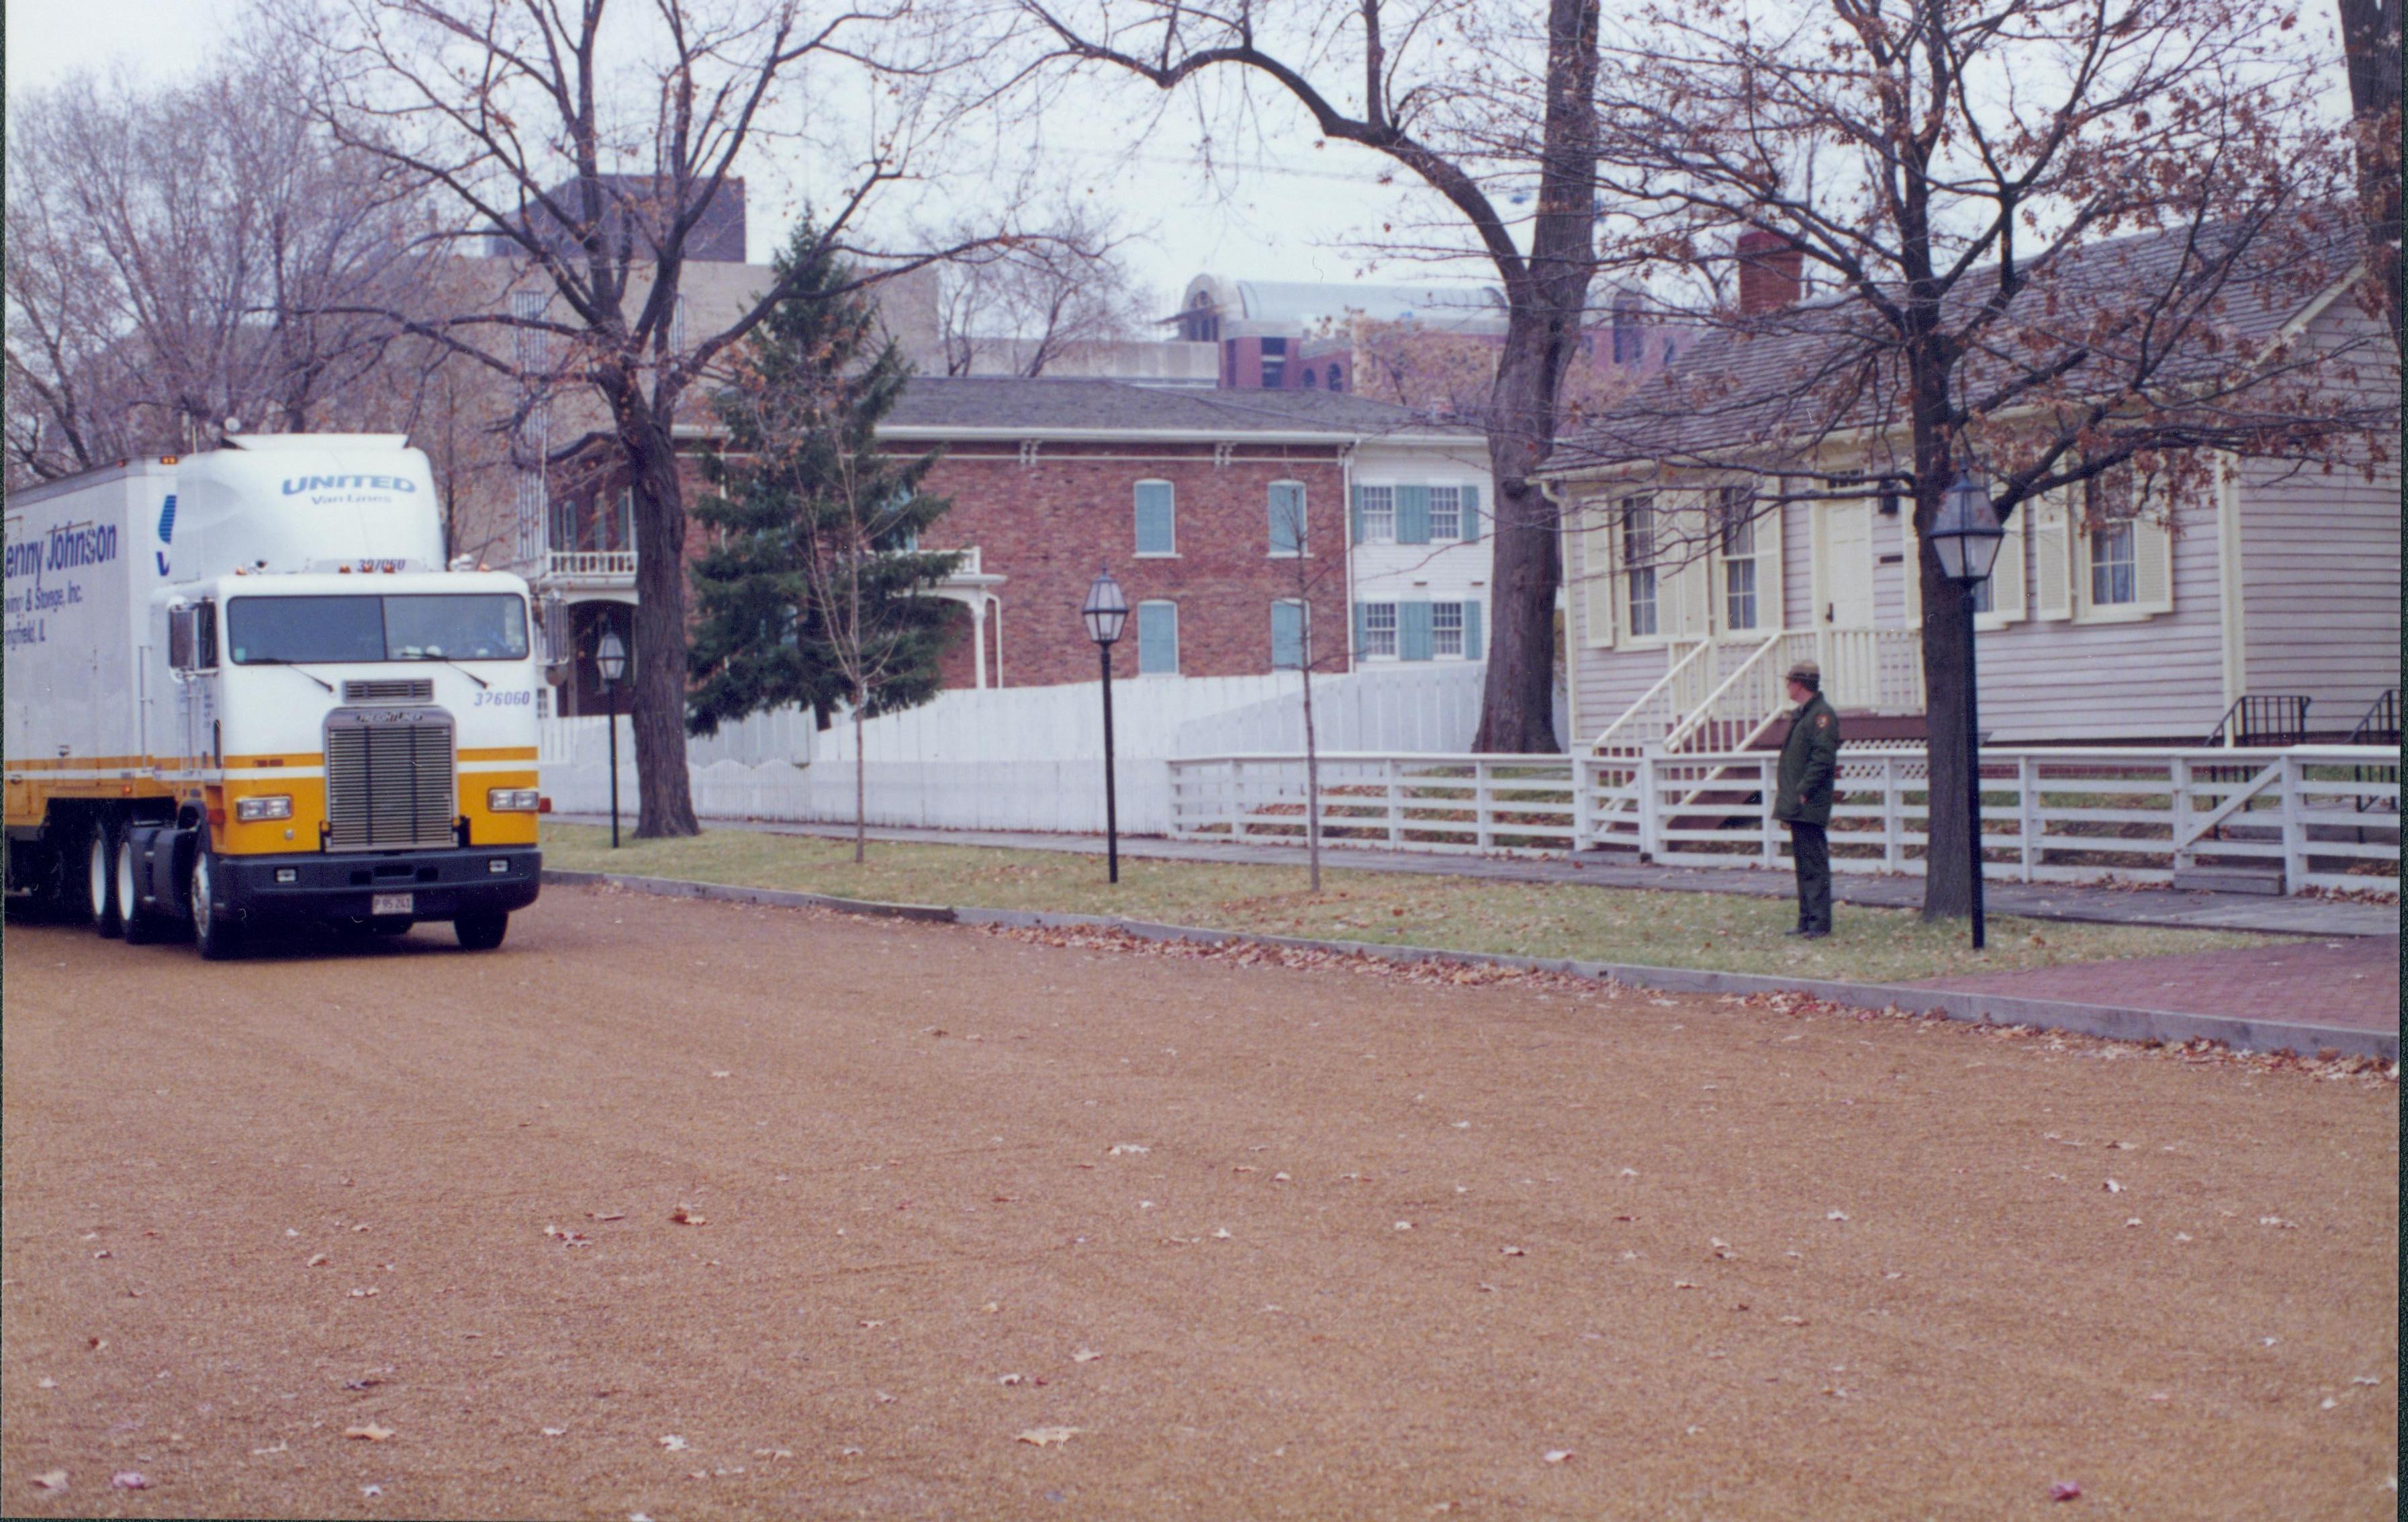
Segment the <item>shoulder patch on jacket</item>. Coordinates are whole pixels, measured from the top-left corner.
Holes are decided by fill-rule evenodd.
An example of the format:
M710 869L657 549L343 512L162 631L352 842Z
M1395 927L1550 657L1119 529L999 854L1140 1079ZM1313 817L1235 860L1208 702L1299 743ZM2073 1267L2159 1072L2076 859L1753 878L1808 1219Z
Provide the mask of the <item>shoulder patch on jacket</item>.
M1829 715L1824 714L1817 717L1815 723L1817 729L1828 728L1831 721Z

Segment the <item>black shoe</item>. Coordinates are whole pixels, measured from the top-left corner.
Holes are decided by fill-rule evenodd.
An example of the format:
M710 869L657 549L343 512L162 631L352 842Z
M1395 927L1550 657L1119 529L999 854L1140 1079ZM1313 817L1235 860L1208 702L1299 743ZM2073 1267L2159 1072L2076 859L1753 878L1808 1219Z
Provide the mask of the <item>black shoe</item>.
M1827 939L1832 933L1828 927L1801 929L1799 933L1803 939L1812 940Z
M1800 925L1786 928L1781 933L1787 937L1809 937L1816 934L1804 926Z

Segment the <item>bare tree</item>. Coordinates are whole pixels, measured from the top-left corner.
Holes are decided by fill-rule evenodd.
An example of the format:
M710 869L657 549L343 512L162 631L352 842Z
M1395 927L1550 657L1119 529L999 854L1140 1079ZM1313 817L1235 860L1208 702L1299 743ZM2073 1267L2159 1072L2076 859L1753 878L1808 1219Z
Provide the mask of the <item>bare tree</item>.
M1754 476L1758 510L1799 498L1896 494L1914 505L1932 798L1925 915L1967 913L1971 850L1963 717L1973 675L1970 625L1928 538L1946 493L1967 477L1983 482L2002 516L2043 495L2076 491L2094 507L2141 475L2158 502L2210 490L2220 452L2299 460L2380 459L2396 446L2396 392L2366 386L2362 346L2321 347L2298 336L2293 320L2347 274L2358 240L2337 208L2347 155L2317 121L2308 68L2290 52L2288 14L2258 0L2145 0L2109 8L2071 0L1803 0L1770 12L1731 0L1651 0L1609 48L1629 63L1601 105L1599 179L1611 205L1630 210L1624 250L1695 293L1682 317L1715 337L1691 349L1685 382L1643 390L1584 440L1595 458L1651 459L1670 472ZM1817 299L1728 304L1729 285L1812 277Z
M916 173L916 155L953 107L937 89L955 42L939 15L928 20L907 0L847 9L782 0L745 7L666 0L620 15L604 0L566 7L538 0L339 0L327 14L299 13L323 61L315 99L338 139L437 185L462 211L462 232L503 244L523 266L523 291L538 299L409 328L524 384L531 395L566 390L599 404L594 430L551 445L555 458L599 444L616 456L632 494L638 557L633 726L639 776L639 838L696 834L685 756L685 504L673 433L694 386L791 291L791 278L772 279L734 319L684 331L679 299L684 268L747 154L776 146L835 183L815 217L821 251L846 250L880 193ZM903 259L867 251L853 289L927 264L952 249ZM862 88L815 113L848 79Z
M1147 294L1137 283L1121 252L1127 240L1107 215L1074 202L1031 230L1038 236L1009 246L982 248L939 267L937 311L946 375L1005 374L1035 379L1065 356L1088 346L1130 338L1141 332L1151 316ZM922 237L926 244L960 246L978 244L981 230L969 223L958 223L945 233Z
M1242 0L1233 6L1148 0L1115 8L1097 0L1019 0L1060 61L1130 74L1168 92L1217 74L1262 83L1301 108L1312 136L1380 152L1437 193L1470 237L1470 246L1412 251L1485 258L1505 289L1508 322L1484 413L1497 497L1493 574L1495 627L1476 747L1505 752L1552 752L1552 609L1561 575L1554 510L1532 479L1555 445L1559 388L1583 336L1587 293L1596 269L1591 189L1599 0L1546 0L1541 31L1525 36L1484 8L1452 0L1314 0L1283 15ZM1535 190L1526 228L1508 194ZM1246 121L1253 108L1241 92L1230 108Z
M180 88L85 78L12 102L7 175L7 465L11 480L55 478L135 454L187 450L217 438L230 417L252 431L392 426L429 374L430 356L394 353L397 323L356 309L365 305L423 309L427 294L424 201L411 178L377 155L338 148L290 101L285 64L272 54L231 57Z
M2402 333L2401 291L2401 0L2338 0L2356 143L2359 208L2369 244L2369 277L2387 312L2396 349L2401 345Z
M1315 546L1309 533L1305 491L1301 485L1276 487L1270 513L1270 551L1282 560L1288 595L1274 610L1272 664L1275 669L1291 668L1298 671L1306 767L1305 818L1310 893L1322 892L1321 787L1312 677L1316 668L1342 669L1347 656L1341 641L1325 654L1317 639L1312 609L1328 592L1343 588L1345 577L1345 547Z

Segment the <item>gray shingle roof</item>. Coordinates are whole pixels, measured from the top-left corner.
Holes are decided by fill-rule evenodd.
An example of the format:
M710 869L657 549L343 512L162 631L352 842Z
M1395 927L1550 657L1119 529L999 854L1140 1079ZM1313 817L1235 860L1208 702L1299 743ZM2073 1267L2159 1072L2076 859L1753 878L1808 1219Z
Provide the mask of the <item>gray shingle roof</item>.
M1763 460L1832 432L1873 425L1903 427L1899 354L1880 316L1859 300L1833 297L1717 326L1689 344L1675 366L1570 431L1546 467L1546 475L1642 462L1704 462L1745 452ZM2085 342L2105 357L2090 370L2107 381L2132 375L2143 343L2163 340L2146 322L2158 311L2195 310L2203 320L2157 373L2165 382L2210 375L2239 346L2263 344L2351 269L2358 248L2355 219L2336 213L2313 217L2299 230L2264 235L2241 255L2218 294L2188 296L2170 305L2151 300L2183 271L2185 233L2148 234L2106 240L2080 249L2018 292L2006 323L1988 331L1989 341L2005 341L2016 364L2051 358ZM1952 331L1996 289L1996 266L1971 272L1946 298L1943 321ZM2009 360L1975 354L1964 365L1964 379L1976 383L2009 374Z
M1023 430L1033 436L1055 430L1100 430L1135 436L1203 435L1232 438L1263 433L1314 433L1338 438L1408 434L1478 437L1476 429L1433 423L1407 409L1347 393L1155 387L1099 379L914 378L882 424L886 430Z

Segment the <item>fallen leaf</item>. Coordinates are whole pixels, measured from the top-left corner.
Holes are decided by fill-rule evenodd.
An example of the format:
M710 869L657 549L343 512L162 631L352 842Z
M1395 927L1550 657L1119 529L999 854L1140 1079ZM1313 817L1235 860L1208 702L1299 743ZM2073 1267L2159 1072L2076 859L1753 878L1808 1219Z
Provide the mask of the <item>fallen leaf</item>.
M322 1252L308 1257L306 1266L312 1267L324 1266L330 1262L330 1256Z
M1082 1432L1082 1429L1065 1426L1033 1428L1016 1434L1016 1441L1040 1446L1067 1443L1070 1438Z
M280 1441L277 1443L267 1447L255 1448L251 1451L253 1457L267 1456L289 1451L289 1443Z
M624 1213L615 1212L599 1213L588 1213L589 1218L600 1222L619 1221L624 1219Z
M37 1387L45 1389L57 1388L57 1382L52 1378L46 1376L37 1381Z
M995 1314L999 1313L999 1303L991 1301L984 1304L982 1308L982 1314Z
M1827 1221L1843 1222L1849 1219L1845 1213L1837 1209L1833 1209L1827 1212Z
M2332 1410L2336 1408L2338 1403L2336 1398L2327 1397L2321 1400L2319 1410Z
M374 1484L370 1484L361 1486L361 1493L366 1498L373 1499L381 1497L383 1493L381 1486Z
M1573 1457L1573 1450L1548 1450L1542 1455L1543 1461L1549 1464L1559 1464Z
M562 1428L544 1427L539 1429L542 1435L549 1437L554 1437L566 1435L567 1429Z
M68 1484L68 1472L62 1469L46 1472L33 1476L33 1483L41 1489L51 1491L64 1490Z
M2083 1493L2082 1488L2078 1482L2071 1481L2060 1481L2052 1486L2049 1498L2054 1501L2069 1501L2080 1499Z
M346 1429L344 1435L347 1439L362 1440L372 1442L385 1442L394 1435L394 1430L371 1423Z
M2381 1382L2379 1376L2368 1375L2354 1376L2352 1383L2356 1385L2373 1386L2379 1386Z
M1007 1386L1015 1386L1021 1385L1024 1381L1024 1375L1015 1372L1003 1374L998 1379L998 1384Z
M1402 1231L1413 1229L1413 1225L1411 1221L1400 1220L1395 1223L1394 1229Z
M1518 1245L1505 1245L1500 1250L1502 1256L1526 1256L1526 1249Z
M2117 1181L2113 1178L2108 1178L2103 1186L2106 1192L2113 1194L2124 1192L2124 1186Z
M725 1080L732 1076L731 1072L727 1070L712 1070L710 1076L714 1080Z
M669 1217L673 1223L699 1227L708 1225L707 1218L688 1205L679 1204L670 1213Z
M688 1447L687 1442L681 1435L663 1435L657 1441L667 1451L685 1451Z
M116 1488L130 1490L142 1490L151 1487L151 1481L139 1472L127 1471L116 1472L112 1477L111 1486Z
M1082 1346L1072 1355L1074 1362L1082 1364L1101 1357L1102 1354Z
M1136 1155L1144 1155L1150 1152L1148 1145L1134 1143L1120 1143L1112 1145L1109 1150L1108 1156Z

